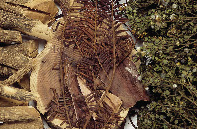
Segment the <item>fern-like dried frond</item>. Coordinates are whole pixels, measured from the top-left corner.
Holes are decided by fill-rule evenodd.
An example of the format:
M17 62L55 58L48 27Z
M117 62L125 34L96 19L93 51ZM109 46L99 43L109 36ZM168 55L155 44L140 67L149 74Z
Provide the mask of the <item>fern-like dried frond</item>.
M128 20L122 17L119 10L120 4L119 5L120 0L76 0L72 1L62 0L61 8L66 22L65 26L62 32L63 55L62 62L65 62L66 58L68 62L67 64L63 63L60 67L64 73L61 79L62 85L63 94L58 97L64 99L64 105L62 108L59 101L57 108L65 109L62 113L67 114L62 117L68 124L70 128L73 127L88 129L111 128L118 125L121 120L120 113L120 107L121 105L126 108L133 106L136 101L144 99L144 93L142 87L136 83L138 80L134 77L129 78L128 73L122 64L124 60L128 57L134 47L134 43L131 36L129 35L124 27L124 23ZM129 86L134 86L134 88L139 95L134 97L131 104L125 98L122 93L117 94L117 88L122 80L126 82L123 84L123 88L128 89ZM69 98L71 104L69 107L64 98ZM58 113L51 113L52 119ZM83 87L81 81L79 85L79 77L83 80ZM112 98L118 100L118 102L112 102ZM120 73L126 73L126 78ZM132 96L128 90L128 95ZM131 80L135 82L131 83Z

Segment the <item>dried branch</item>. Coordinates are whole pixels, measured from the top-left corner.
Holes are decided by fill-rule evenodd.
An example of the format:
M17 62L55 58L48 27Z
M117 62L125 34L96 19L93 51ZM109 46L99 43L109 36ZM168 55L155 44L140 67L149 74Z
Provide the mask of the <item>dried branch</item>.
M35 98L35 96L31 93L22 89L20 89L12 87L5 85L0 84L0 95L6 97L17 100L21 101L25 101L34 100Z
M17 52L16 49L12 49L12 47L6 46L8 47L4 47L0 48L1 51L0 52L1 57L0 58L0 63L16 69L20 69L27 65L29 61L29 58L20 53Z
M54 18L58 11L58 9L52 0L41 0L43 1L35 0L32 1L28 0L22 0L18 1L12 0L4 0L2 1L1 2L0 9L13 13L17 15L25 16L28 17L32 19L39 19L43 24L48 23L56 19L54 19Z
M1 30L0 28L0 42L6 43L7 44L11 44L12 42L21 43L22 43L22 38L21 33L17 31L7 30Z
M39 113L33 107L25 106L14 106L12 107L0 107L0 121L4 123L0 125L0 128L3 129L26 129L27 127L33 129L43 129L43 126L41 118Z
M48 27L48 26L43 24L39 21L37 20L33 20L23 16L19 16L15 14L2 10L0 10L0 27L5 28L13 28L20 31L25 33L42 39L49 40L50 40L52 35L51 31Z

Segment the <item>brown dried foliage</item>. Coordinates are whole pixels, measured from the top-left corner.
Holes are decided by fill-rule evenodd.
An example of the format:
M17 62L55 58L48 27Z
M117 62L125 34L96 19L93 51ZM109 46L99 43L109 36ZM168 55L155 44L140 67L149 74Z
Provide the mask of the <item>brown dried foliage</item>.
M68 123L69 128L75 127L79 128L90 129L107 128L118 127L118 122L121 120L119 116L121 109L116 113L104 100L107 96L108 93L115 94L122 99L123 103L122 107L127 108L132 107L138 100L146 100L148 99L144 92L142 85L140 85L136 75L131 76L127 75L130 74L125 69L125 65L119 65L129 56L134 45L133 41L130 35L126 33L127 30L122 28L122 25L128 20L122 17L118 8L120 7L119 0L99 0L91 1L87 0L73 1L62 0L60 3L62 11L64 16L65 24L63 29L61 38L62 42L62 48L60 52L61 56L60 71L60 79L62 92L59 96L53 88L54 98L48 107L49 109L47 113L50 121L56 118L63 120L62 124ZM85 97L82 93L78 82L77 77L85 79L86 87L92 92ZM135 89L137 91L130 91L126 92L128 96L124 96L123 92L117 93L119 89L117 87L121 86L121 82L123 82L123 91ZM71 48L78 53L77 56L66 51ZM135 96L131 103L124 98ZM126 65L129 65L130 62L127 61ZM132 63L131 67L135 67ZM135 88L128 88L133 87Z

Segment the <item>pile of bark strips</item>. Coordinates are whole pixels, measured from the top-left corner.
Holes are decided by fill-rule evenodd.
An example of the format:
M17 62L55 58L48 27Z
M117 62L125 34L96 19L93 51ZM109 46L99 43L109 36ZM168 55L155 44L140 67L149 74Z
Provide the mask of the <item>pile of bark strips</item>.
M69 46L63 49L61 37L66 24L63 18L55 22L58 11L57 4L66 7L66 5L62 5L62 3L67 4L70 6L76 7L79 5L73 1L66 1L40 0L1 0L0 3L0 129L43 129L44 127L41 117L41 113L52 128L78 128L82 127L101 128L118 128L127 115L129 108L134 106L137 101L143 100L147 101L148 98L143 87L140 82L138 73L134 63L131 62L130 56L126 57L117 67L113 74L114 81L107 81L104 71L98 72L101 78L94 79L94 84L98 84L104 86L93 94L92 90L87 87L88 81L77 74L69 59L78 59L78 52L74 51L73 46ZM40 42L45 42L44 50L42 52L38 52ZM34 100L36 103L36 108L32 107L28 104L30 100ZM105 85L112 85L110 90L102 89ZM80 119L82 114L84 114L84 121ZM88 107L80 107L80 105L85 105ZM96 100L95 97L103 98ZM89 110L84 113L85 108ZM115 116L110 116L109 114L113 114ZM68 83L64 81L61 80L67 80ZM53 24L52 28L49 27ZM99 108L95 107L96 104ZM63 52L67 54L62 54ZM67 57L69 58L67 62Z
M28 100L35 100L34 93L30 92L30 71L27 70L28 74L23 73L21 77L15 76L18 72L24 68L31 68L28 65L32 59L36 58L38 54L38 50L39 42L45 42L50 40L51 36L51 32L48 26L55 20L54 18L58 11L58 9L53 0L1 0L0 3L0 82L0 128L3 129L43 129L43 125L39 111L34 108L35 107L28 106Z

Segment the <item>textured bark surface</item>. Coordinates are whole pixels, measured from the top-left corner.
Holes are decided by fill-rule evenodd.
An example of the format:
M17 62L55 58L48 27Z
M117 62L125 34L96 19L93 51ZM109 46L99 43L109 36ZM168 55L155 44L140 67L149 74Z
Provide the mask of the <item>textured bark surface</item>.
M27 106L14 106L12 107L0 107L0 121L4 123L2 124L0 124L0 128L3 129L28 129L26 128L33 129L43 129L43 126L41 118L39 113L33 107Z
M4 106L23 105L30 100L36 100L38 109L40 113L44 114L48 121L58 128L82 128L86 129L109 128L118 128L120 124L127 114L130 107L134 106L135 103L140 100L149 100L144 91L143 87L137 79L138 75L133 63L127 59L134 45L131 36L127 34L122 25L127 21L119 15L118 8L121 6L117 0L108 2L108 0L90 1L83 0L79 1L69 0L71 1L59 1L64 17L57 21L50 30L45 23L49 23L57 13L57 8L52 0L4 0L0 2L0 26L4 29L10 29L19 31L28 35L46 40L47 44L42 52L38 54L38 45L34 38L25 39L29 41L24 42L24 35L22 43L8 46L4 45L0 48L0 61L1 67L0 74L9 75L15 73L3 82L0 81L0 101ZM0 125L0 128L8 128L20 129L27 128L36 129L43 128L38 121L38 116L33 113L25 107L14 108L1 109L4 113L0 118L4 123ZM22 89L12 87L8 85L16 85L15 81L19 83ZM4 101L12 98L14 104L5 104ZM30 79L30 87L27 73L31 72ZM15 114L10 119L9 109L11 114ZM19 71L12 71L11 68Z
M0 84L0 95L4 97L10 98L16 100L23 101L27 101L34 100L35 98L35 96L31 93L22 89L20 89L12 87L5 85Z
M11 45L4 47L3 48L7 50L7 53L11 52L14 53L22 54L27 57L32 58L36 57L38 54L38 44L39 40L38 40L34 39L36 40L31 40L23 41L22 44L17 44Z
M15 100L1 96L0 99L0 107L6 107L19 106L28 106L28 102L21 101Z
M8 49L7 47L0 48L0 63L13 68L15 69L19 69L22 68L28 64L29 60L29 58L20 53L19 53L15 50L11 48L10 49L8 45Z
M11 44L12 42L21 43L22 42L22 38L21 33L17 31L7 30L0 30L0 42L3 42L7 44Z
M3 78L5 78L12 75L12 74L16 72L16 69L11 68L4 65L0 65L0 76Z
M37 106L39 110L41 113L45 113L47 111L46 108L49 103L52 99L53 98L53 94L52 89L56 89L57 93L60 93L60 73L59 68L60 56L59 52L60 48L60 44L61 42L56 39L51 40L53 41L47 43L46 48L41 52L37 58L39 60L31 74L30 81L31 88L31 92L35 94L39 94L39 96L36 101L37 101Z
M42 39L49 40L50 40L52 35L50 34L52 33L50 29L49 29L47 25L42 24L41 22L37 20L33 20L28 18L24 16L19 16L13 13L8 12L3 10L0 10L0 27L5 28L10 28L18 30L29 35L31 35Z
M21 0L17 1L13 0L5 0L1 1L0 9L2 9L6 11L14 13L18 15L24 15L32 19L37 19L41 21L41 22L45 24L45 23L49 23L50 21L54 20L54 16L57 14L58 10L58 9L53 0L41 0L43 1L37 0Z

